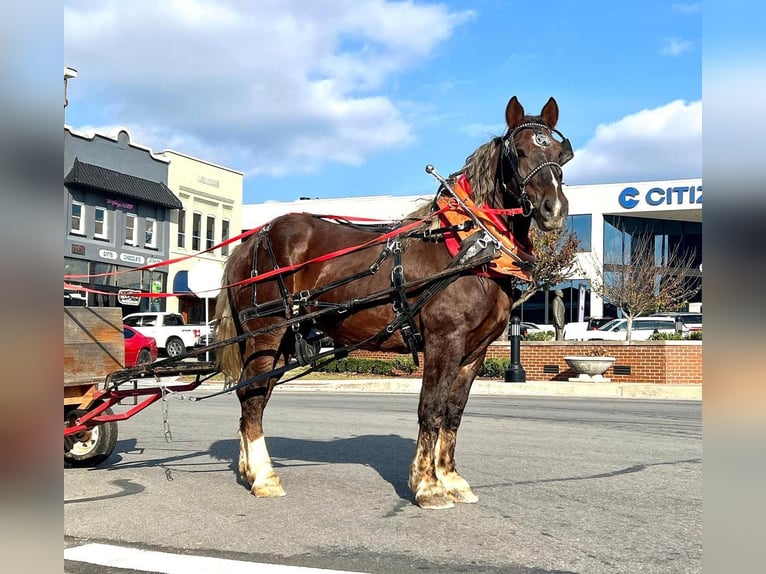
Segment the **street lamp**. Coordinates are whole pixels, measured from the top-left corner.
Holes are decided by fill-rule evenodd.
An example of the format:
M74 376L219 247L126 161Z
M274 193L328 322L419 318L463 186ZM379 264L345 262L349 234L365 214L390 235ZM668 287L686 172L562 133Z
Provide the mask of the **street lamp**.
M505 372L505 382L526 382L526 375L525 371L520 363L520 345L521 335L520 320L518 316L513 316L510 321L510 334L509 338L510 346L510 363L508 368Z

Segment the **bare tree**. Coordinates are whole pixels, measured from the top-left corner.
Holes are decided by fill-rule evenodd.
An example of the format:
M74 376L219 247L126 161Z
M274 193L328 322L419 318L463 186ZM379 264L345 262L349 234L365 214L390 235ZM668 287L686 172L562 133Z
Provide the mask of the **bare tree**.
M597 260L593 266L595 276L591 281L591 289L605 301L614 305L620 309L627 320L627 340L631 342L633 318L651 313L677 310L699 292L701 285L700 281L694 279L697 275L696 250L681 251L679 243L665 253L657 253L655 249L654 237L647 234L633 237L630 252L621 264L603 266Z
M579 246L579 240L576 234L563 228L558 230L544 233L533 227L530 231L530 238L533 244L533 249L537 260L533 271L534 283L523 283L527 287L520 291L520 295L514 298L512 309L516 308L528 300L539 291L548 290L569 279L576 267L576 257Z

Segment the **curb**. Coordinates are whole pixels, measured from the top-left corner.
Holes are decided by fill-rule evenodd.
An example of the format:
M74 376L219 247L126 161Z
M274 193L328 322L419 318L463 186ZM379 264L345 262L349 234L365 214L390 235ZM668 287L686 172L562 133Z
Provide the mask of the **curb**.
M583 382L551 382L547 381L518 383L478 380L473 383L471 394L479 396L508 395L559 396L584 397L689 400L702 400L702 384L613 383ZM274 392L363 392L419 394L421 379L360 379L356 380L306 380L302 382L286 383L277 387Z

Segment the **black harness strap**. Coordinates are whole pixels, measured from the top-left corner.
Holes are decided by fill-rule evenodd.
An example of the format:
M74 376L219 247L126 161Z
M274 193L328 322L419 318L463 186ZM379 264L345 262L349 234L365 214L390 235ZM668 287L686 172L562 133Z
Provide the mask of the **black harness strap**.
M434 275L402 284L402 289L414 288L430 282L430 284L410 307L411 316L417 315L430 300L463 273L485 264L497 257L497 252L492 243L478 237L478 232L466 240L461 250L451 262L448 268ZM362 347L369 343L384 340L403 326L408 317L402 315L397 317L382 330L363 341L313 355L311 369L289 380L294 380L312 371L337 358L346 356L352 351ZM200 397L189 397L193 402L225 394L269 378L277 377L302 365L295 362L238 382L234 385L215 393ZM394 287L370 294L365 297L345 302L342 306L348 310L392 294ZM206 349L219 348L248 337L270 331L274 326L269 326L214 344ZM290 324L332 312L337 309L328 308L289 319L283 324ZM249 391L253 396L262 395L267 392L267 387L256 387ZM277 381L275 385L282 384L288 381ZM197 354L205 351L200 350L190 354Z
M400 241L397 237L393 243L394 262L391 275L392 287L392 306L395 316L394 322L389 327L395 324L400 324L399 329L416 366L419 366L418 351L423 349L423 337L417 330L414 320L414 314L410 308L407 298L406 290L403 286L405 283L403 267L401 262L403 249Z

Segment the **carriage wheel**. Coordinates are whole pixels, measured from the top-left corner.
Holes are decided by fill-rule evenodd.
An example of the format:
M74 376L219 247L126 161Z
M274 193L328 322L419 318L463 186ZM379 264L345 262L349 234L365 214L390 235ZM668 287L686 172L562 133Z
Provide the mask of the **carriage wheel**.
M116 445L118 433L116 422L112 421L98 425L91 429L64 439L64 460L73 466L80 467L97 465L107 459L111 454ZM74 410L65 413L65 425L70 423L86 411ZM106 409L105 414L113 414L112 409Z
M186 350L184 342L180 339L176 337L172 337L166 341L166 352L169 357L175 357L185 353Z
M144 366L152 363L152 357L151 352L148 348L144 348L140 350L137 359L137 366Z

